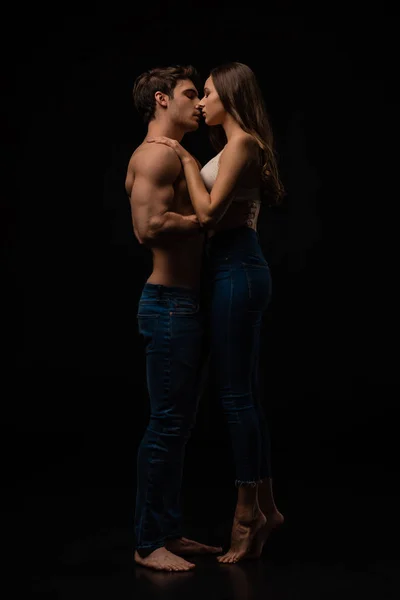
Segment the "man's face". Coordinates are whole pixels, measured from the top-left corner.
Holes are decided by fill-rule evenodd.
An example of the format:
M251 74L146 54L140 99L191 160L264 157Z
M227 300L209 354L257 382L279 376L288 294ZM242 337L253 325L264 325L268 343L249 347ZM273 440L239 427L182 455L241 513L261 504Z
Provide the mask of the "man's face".
M198 106L199 102L198 91L191 80L185 79L187 80L179 80L173 92L173 98L168 99L168 112L169 116L174 123L178 125L186 131L193 131L198 128L201 117L201 112Z

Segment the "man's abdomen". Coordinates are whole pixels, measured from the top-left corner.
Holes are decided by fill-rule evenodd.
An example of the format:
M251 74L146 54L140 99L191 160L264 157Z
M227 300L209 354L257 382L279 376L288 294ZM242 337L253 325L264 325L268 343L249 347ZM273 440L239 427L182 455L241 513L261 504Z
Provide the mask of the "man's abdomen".
M168 286L177 286L194 289L199 289L200 283L200 278L204 241L202 235L193 240L187 239L171 246L167 248L153 248L153 270L147 282L149 283Z

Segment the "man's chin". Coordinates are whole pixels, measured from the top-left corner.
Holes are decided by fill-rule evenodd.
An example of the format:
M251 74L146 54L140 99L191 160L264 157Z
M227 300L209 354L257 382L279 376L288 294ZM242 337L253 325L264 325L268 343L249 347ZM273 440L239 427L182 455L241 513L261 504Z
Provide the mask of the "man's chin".
M199 123L192 122L187 124L187 130L188 132L192 131L196 131L199 127Z

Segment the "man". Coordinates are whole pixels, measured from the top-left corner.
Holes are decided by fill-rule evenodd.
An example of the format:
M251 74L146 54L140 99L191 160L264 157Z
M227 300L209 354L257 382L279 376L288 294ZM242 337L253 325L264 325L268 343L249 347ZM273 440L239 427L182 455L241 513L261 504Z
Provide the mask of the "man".
M158 570L181 571L191 570L195 566L178 555L221 552L222 548L213 548L182 537L182 517L180 507L180 494L185 447L195 420L197 405L197 386L200 363L203 328L199 305L200 277L204 237L190 200L180 161L174 150L162 145L146 143L148 138L163 135L181 141L185 133L197 130L201 116L198 93L198 75L194 68L177 66L153 69L136 78L133 93L135 105L148 127L145 138L132 155L128 166L125 187L130 200L133 226L137 240L151 249L153 258L153 269L143 289L138 308L139 331L144 337L146 344L146 365L151 414L149 424L139 447L137 461L137 488L135 522L136 547L134 558L138 564Z

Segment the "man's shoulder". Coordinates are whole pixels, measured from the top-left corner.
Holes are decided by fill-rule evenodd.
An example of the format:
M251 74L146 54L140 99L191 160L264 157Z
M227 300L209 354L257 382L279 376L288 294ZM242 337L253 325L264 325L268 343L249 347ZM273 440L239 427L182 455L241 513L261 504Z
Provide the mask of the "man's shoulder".
M154 172L170 171L170 169L179 173L181 169L181 162L175 151L171 148L163 144L151 143L144 142L139 146L138 146L132 155L130 162L135 171L145 171L150 170Z

